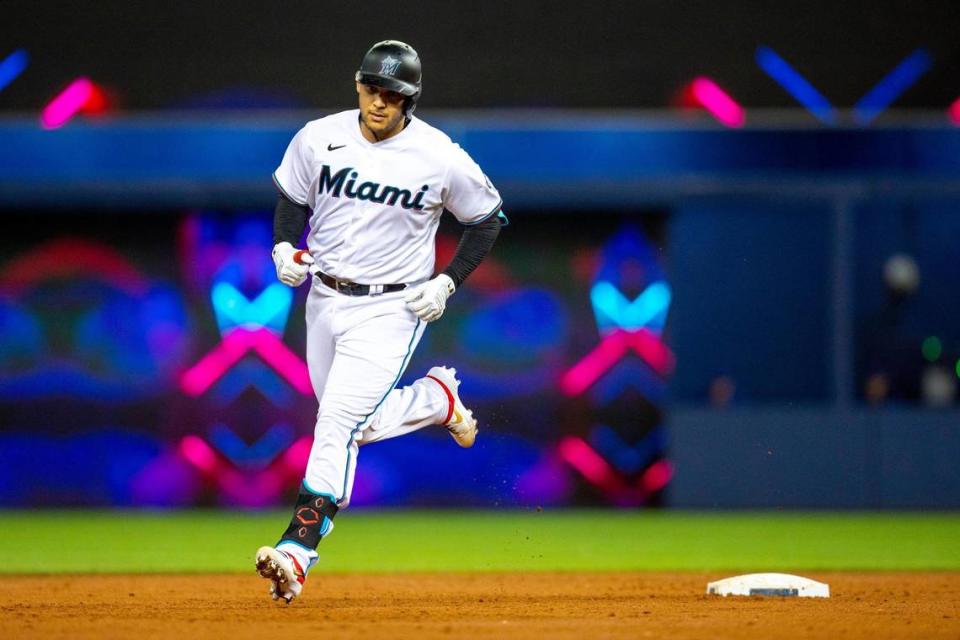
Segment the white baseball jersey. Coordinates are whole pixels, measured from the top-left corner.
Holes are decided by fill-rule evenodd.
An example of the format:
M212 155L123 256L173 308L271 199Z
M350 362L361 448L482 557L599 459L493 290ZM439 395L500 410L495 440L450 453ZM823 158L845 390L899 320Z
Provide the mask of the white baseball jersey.
M399 134L374 144L364 138L359 127L359 109L352 109L309 122L295 135L273 177L278 188L293 202L310 207L308 247L321 271L338 278L364 284L418 283L433 276L435 253L434 237L444 208L450 211L462 224L476 224L499 212L502 202L498 192L470 156L444 133L414 116Z

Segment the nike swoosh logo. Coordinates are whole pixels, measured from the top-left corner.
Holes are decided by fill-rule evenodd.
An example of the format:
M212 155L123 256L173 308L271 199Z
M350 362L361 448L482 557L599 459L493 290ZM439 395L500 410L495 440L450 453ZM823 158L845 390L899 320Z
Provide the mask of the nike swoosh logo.
M329 151L333 151L338 149L343 148L348 145L341 145L335 146L331 144L328 144L327 150Z

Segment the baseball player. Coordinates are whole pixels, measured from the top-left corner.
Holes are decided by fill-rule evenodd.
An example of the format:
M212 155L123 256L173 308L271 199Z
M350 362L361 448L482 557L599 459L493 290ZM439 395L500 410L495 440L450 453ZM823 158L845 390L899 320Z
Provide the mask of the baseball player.
M421 64L417 52L405 43L386 40L367 50L355 77L360 107L308 122L294 137L273 177L280 194L275 212L273 257L280 282L297 287L312 275L306 309L307 340L306 355L311 381L319 403L313 444L291 522L275 547L264 546L256 552L256 570L270 582L271 597L289 602L300 594L307 574L318 560L317 543L332 531L335 514L349 504L360 445L400 436L430 425L444 425L460 447L473 446L478 424L459 396L459 381L453 368L434 367L408 387L394 389L429 323L441 318L448 299L490 250L505 219L499 194L474 161L448 136L412 115L421 91ZM435 235L441 214L446 209L465 227L454 258L434 277ZM307 224L309 228L306 251L295 249Z

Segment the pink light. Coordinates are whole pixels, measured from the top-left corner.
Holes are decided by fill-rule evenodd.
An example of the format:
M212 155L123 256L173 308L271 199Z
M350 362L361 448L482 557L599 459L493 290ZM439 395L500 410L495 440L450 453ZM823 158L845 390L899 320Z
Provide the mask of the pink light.
M631 349L635 350L642 359L661 376L667 376L675 367L675 359L672 353L653 332L644 328L633 331L618 329L606 335L596 347L579 362L564 374L560 381L560 389L566 395L573 397L581 394L593 385Z
M88 78L80 77L72 82L43 109L40 118L42 126L47 129L53 129L61 127L73 117L86 103L94 93L94 85Z
M561 391L568 396L576 396L581 394L591 386L608 370L625 355L628 349L625 331L618 330L604 337L596 347L562 377L560 384Z
M248 352L253 350L296 390L305 395L313 394L306 364L297 356L278 338L265 328L253 329L237 328L227 334L217 346L181 376L180 382L181 388L187 395L198 396L205 392Z
M672 372L675 365L675 358L668 348L663 344L655 334L646 329L640 329L629 334L631 345L646 363L650 365L660 376L665 376Z
M658 491L667 485L672 478L674 471L672 463L667 460L660 460L649 467L644 473L640 480L640 485L646 493L652 493Z
M617 490L619 483L616 474L605 460L585 442L580 437L568 436L558 443L558 450L562 458L581 473L587 480L606 491Z
M275 335L265 328L261 328L254 331L254 347L258 354L296 389L304 395L311 395L313 392L306 364L295 354Z
M628 485L620 475L592 447L579 437L569 436L560 441L558 445L558 454L588 481L603 491L612 502L622 505L632 505L641 504L649 494L658 491L667 485L673 476L673 465L667 460L660 460L649 467L637 481L636 486Z
M180 440L179 449L181 455L197 468L209 474L217 473L218 461L215 453L206 443L203 439L194 435L187 435Z
M283 477L279 473L268 470L249 476L243 474L236 470L232 469L217 475L215 479L223 494L231 503L247 507L259 507L268 505L287 487Z
M230 503L250 507L268 506L301 475L311 448L311 437L305 436L300 438L284 452L280 459L268 468L255 473L247 473L229 466L221 461L211 447L201 437L194 435L187 435L181 439L177 449L181 456L215 482L222 494Z
M236 329L229 334L211 351L180 377L181 388L187 395L198 396L202 394L243 357L251 348L250 332L244 329Z
M738 128L743 126L745 121L745 111L736 101L712 80L703 75L694 79L690 85L691 91L695 100L716 118L720 122L726 126Z
M312 446L312 438L308 436L303 436L292 444L283 455L282 462L291 472L299 474L303 473L307 464Z
M960 126L960 98L957 98L951 105L948 110L948 114L953 123Z
M144 295L149 287L148 279L122 255L113 248L79 238L65 237L40 244L14 258L0 272L0 288L17 296L41 283L54 279L75 279L79 277L89 278L108 283L134 296ZM51 260L49 256L70 256L70 260Z

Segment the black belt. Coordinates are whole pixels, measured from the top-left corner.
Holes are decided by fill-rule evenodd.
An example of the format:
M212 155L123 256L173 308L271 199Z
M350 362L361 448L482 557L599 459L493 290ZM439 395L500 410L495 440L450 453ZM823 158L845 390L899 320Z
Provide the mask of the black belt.
M324 284L334 290L345 295L352 296L380 295L378 294L400 291L406 288L407 284L370 285L366 285L338 279L322 272L316 271L315 275Z

